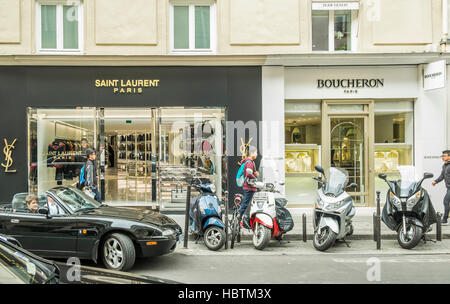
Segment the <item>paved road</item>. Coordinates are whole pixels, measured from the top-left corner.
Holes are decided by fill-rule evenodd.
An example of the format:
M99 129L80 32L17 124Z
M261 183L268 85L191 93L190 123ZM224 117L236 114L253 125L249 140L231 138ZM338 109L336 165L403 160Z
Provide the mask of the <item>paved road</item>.
M151 260L138 260L132 271L134 273L151 275L186 283L289 283L299 284L304 283L450 283L450 255L383 256L379 257L380 264L379 278L376 271L374 271L377 263L372 260L367 264L370 257L357 255L345 256L242 256L185 256L178 253L169 256L155 258ZM369 278L375 281L367 281L369 271Z
M287 284L320 283L450 283L450 240L436 243L419 244L414 250L405 250L400 248L395 240L387 240L382 242L382 250L376 250L374 241L358 241L354 240L349 247L342 243L337 244L327 252L319 252L314 249L311 243L295 242L285 243L271 242L268 248L263 251L256 251L250 242L239 243L234 250L222 250L218 252L211 252L202 244L189 243L189 249L179 248L171 255L146 259L138 259L130 272L138 274L143 274L186 283L256 283L283 283ZM83 261L83 265L97 266L91 262Z

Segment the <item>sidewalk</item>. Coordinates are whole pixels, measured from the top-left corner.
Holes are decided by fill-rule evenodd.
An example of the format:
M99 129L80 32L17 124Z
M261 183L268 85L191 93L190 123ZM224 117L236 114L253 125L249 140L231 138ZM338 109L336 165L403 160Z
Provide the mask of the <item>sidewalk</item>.
M373 215L376 211L376 208L368 207L360 208L356 208L356 215L353 217L354 233L349 239L354 240L373 240ZM308 240L312 240L313 234L312 216L313 212L312 208L297 208L295 209L290 209L294 222L294 228L284 236L284 240L295 240L299 241L302 240L302 214L306 214L307 223L306 228ZM397 235L396 232L392 231L383 223L381 223L381 230L382 240L392 239L396 239ZM182 228L184 231L184 215L167 215L174 219ZM450 239L450 226L442 226L442 239ZM251 239L252 232L249 230L242 229L242 240ZM431 239L436 239L436 225L433 225L432 231L427 234Z

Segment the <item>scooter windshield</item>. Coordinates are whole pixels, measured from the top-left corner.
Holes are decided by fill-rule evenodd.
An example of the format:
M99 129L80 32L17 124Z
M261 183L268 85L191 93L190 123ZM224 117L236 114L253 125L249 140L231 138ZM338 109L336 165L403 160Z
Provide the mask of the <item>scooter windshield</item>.
M399 189L396 190L397 194L401 197L408 197L415 193L416 188L421 179L421 178L416 169L414 166L398 166L398 171L399 169L401 179L398 183Z
M326 175L327 179L327 181L324 186L324 192L327 196L327 194L331 194L337 197L338 196L342 193L343 193L348 182L348 175L349 177L347 170L340 168L331 167L331 168L326 171L328 171Z

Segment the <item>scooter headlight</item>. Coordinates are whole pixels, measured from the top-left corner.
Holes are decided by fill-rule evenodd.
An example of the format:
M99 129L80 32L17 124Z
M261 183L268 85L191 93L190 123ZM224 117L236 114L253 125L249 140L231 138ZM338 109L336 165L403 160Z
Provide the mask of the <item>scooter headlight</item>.
M264 203L264 201L257 201L257 205L258 209L263 209Z
M390 193L390 201L393 205L399 209L401 209L401 200L391 192Z
M418 203L421 197L421 191L419 191L407 200L407 211L411 211L416 204Z
M340 201L335 203L330 203L326 204L325 209L328 210L334 210L338 209L343 205L344 201Z
M216 193L216 186L214 184L210 184L209 186L210 190L212 193Z

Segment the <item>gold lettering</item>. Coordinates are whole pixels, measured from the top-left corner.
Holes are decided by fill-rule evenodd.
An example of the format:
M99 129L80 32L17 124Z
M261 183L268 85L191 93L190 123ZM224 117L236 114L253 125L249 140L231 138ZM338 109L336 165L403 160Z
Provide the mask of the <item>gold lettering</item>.
M13 144L8 144L6 137L4 140L5 146L3 150L4 155L5 153L5 158L6 164L0 164L5 168L5 172L9 173L13 173L17 171L16 170L12 170L8 169L12 166L13 163L12 154L12 149L14 149L16 147L14 146L17 140L18 139L13 139L15 140L11 143Z

